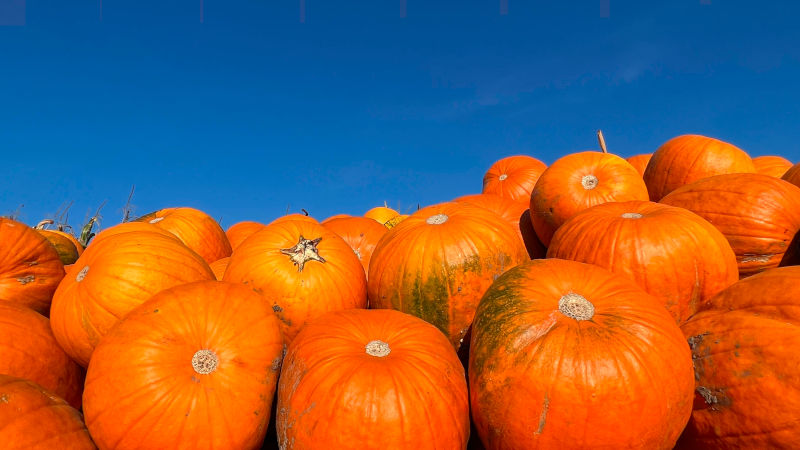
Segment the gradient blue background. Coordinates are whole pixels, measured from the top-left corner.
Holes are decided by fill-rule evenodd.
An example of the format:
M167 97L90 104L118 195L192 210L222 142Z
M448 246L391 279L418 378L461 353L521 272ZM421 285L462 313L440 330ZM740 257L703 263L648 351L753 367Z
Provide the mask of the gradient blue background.
M569 152L596 148L595 129L603 129L610 151L625 156L653 151L664 141L679 134L699 133L727 140L755 155L776 154L800 161L800 5L789 1L677 0L654 6L648 1L394 0L210 0L198 1L105 0L101 1L0 0L0 15L24 5L24 26L0 26L0 215L19 211L21 220L33 224L73 201L68 221L76 227L104 200L103 227L118 223L132 184L137 187L132 201L137 215L168 206L194 206L221 220L224 227L245 219L267 222L287 211L307 210L319 220L336 213L360 214L384 201L403 212L481 190L482 175L495 159L514 154L530 154L548 163Z

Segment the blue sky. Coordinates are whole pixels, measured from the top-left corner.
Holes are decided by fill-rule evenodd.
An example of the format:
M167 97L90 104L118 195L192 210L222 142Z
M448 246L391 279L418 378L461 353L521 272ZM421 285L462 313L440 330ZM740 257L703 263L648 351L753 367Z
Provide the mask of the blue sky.
M512 154L529 154L549 163L565 153L596 148L595 129L603 129L610 151L624 156L653 151L664 141L679 134L698 133L725 139L755 155L776 154L800 161L800 6L787 1L677 0L654 5L647 1L395 0L202 0L183 1L119 0L0 0L0 24L0 47L0 183L0 215L20 210L20 219L33 224L71 201L70 223L75 227L104 200L104 227L119 223L131 185L137 186L132 202L138 215L167 206L194 206L221 220L224 227L241 220L267 221L303 207L319 220L335 213L359 214L385 201L403 212L481 190L482 175L493 161Z

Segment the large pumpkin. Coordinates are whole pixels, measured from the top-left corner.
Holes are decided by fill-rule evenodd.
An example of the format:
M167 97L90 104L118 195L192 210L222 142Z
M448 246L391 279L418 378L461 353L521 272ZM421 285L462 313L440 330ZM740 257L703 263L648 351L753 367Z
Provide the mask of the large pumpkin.
M670 139L655 151L643 175L651 200L656 202L677 188L701 179L715 175L737 173L754 173L756 170L752 160L746 152L731 144L712 138L699 135L683 135Z
M202 211L192 208L180 207L163 209L139 218L138 221L146 221L172 233L180 239L184 244L197 253L209 264L224 257L230 256L232 251L231 246L225 233L216 220Z
M738 280L738 271L736 257L724 235L703 218L685 209L651 202L637 201L633 202L615 202L598 205L578 213L561 226L554 236L548 251L548 257L566 259L597 265L629 278L661 301L678 323L682 323L714 295Z
M226 235L230 243L232 249L234 250L248 237L256 232L261 230L265 225L257 222L249 221L242 221L230 226L226 231Z
M28 307L46 315L49 313L52 296L65 274L62 263L56 250L49 241L35 230L24 224L11 219L0 218L0 302L12 303Z
M510 224L493 212L471 204L449 202L423 208L390 230L381 240L372 255L368 279L370 307L394 309L420 317L436 326L446 334L457 351L470 326L479 300L494 278L513 266L529 259L518 233Z
M631 281L593 265L555 259L529 261L510 270L496 280L481 300L473 325L469 367L469 377L472 417L486 449L528 449L617 448L671 449L688 420L692 406L694 384L689 348L674 320L658 302Z
M52 333L48 319L31 309L12 304L0 303L0 366L0 373L6 374L34 381L46 389L62 398L78 409L81 407L81 395L83 387L83 369L69 357L59 345Z
M4 450L52 450L56 449L89 450L96 448L84 424L80 413L61 398L57 397L34 382L5 374L0 374L0 441Z
M84 400L86 423L99 448L138 448L169 449L173 448L248 449L259 448L267 430L283 349L278 322L268 305L253 291L240 285L214 281L202 281L174 287L160 292L128 314L98 345L87 372Z
M286 344L290 343L306 322L330 311L366 307L366 282L364 269L350 246L335 233L315 222L304 220L286 220L269 225L244 241L232 256L223 277L225 281L244 283L259 292L281 320L281 326Z
M70 271L70 276L65 278L55 293L51 310L51 327L58 342L70 356L83 366L87 366L93 350L103 336L126 314L157 292L176 285L199 280L214 280L214 274L202 258L173 237L151 232L129 232L108 236L91 244Z
M770 155L760 156L752 158L757 173L768 175L778 178L780 178L793 166L792 162L785 158L780 156Z
M547 167L541 160L525 155L514 155L497 160L487 171L484 176L482 193L498 195L505 198L525 204L529 202L531 192L538 179Z
M691 419L681 439L682 448L713 449L755 449L778 448L792 449L800 447L800 376L797 371L800 366L800 306L800 267L794 266L769 270L740 281L714 297L708 307L681 327L690 344L694 364L696 399Z
M390 310L348 310L329 313L308 324L288 348L281 372L278 394L277 432L279 446L284 449L420 449L466 449L470 429L467 387L463 368L455 352L444 335L433 326L413 316Z
M585 209L598 204L615 201L648 200L647 187L636 169L621 157L607 153L588 151L567 155L559 159L546 169L537 182L530 199L530 213L534 229L541 242L547 247L555 231L572 216Z
M737 257L740 276L745 277L766 269L798 262L797 242L792 242L800 229L800 188L780 179L765 175L752 173L720 175L703 179L677 189L662 199L661 203L685 208L701 216L711 223L725 235Z
M370 218L353 216L348 216L329 220L322 224L324 227L334 232L342 238L352 249L358 258L366 274L368 270L371 256L377 243L384 234L388 231L387 227Z

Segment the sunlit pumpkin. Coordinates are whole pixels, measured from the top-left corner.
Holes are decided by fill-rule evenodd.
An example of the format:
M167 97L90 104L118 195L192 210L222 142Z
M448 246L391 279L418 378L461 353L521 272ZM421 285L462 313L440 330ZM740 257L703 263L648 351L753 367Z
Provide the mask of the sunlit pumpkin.
M792 167L793 163L784 157L773 155L767 155L765 156L759 156L752 159L757 173L759 173L775 177L780 178Z
M249 236L262 229L265 225L258 222L250 221L243 221L232 225L225 231L231 246L232 250L234 250Z
M528 155L515 155L499 159L488 169L483 178L483 186L482 193L498 195L505 198L525 204L529 202L531 192L537 181L547 166L541 161Z
M375 220L364 217L351 216L332 219L325 222L323 226L339 235L353 250L365 271L365 275L367 273L371 256L377 243L384 234L388 231L387 227L380 224Z
M180 207L178 208L166 208L139 218L138 221L146 221L174 234L188 247L197 253L209 264L221 258L229 256L232 251L231 246L225 233L216 220L204 212L194 208Z

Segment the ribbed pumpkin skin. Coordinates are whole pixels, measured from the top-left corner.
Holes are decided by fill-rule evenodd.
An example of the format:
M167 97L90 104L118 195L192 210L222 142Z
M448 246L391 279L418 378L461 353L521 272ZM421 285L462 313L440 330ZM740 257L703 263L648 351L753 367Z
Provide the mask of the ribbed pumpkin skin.
M645 290L659 299L678 323L682 323L713 296L737 281L739 277L736 257L724 235L704 219L685 209L656 203L638 201L601 204L578 213L558 229L548 249L548 257L565 259L597 265L634 281Z
M209 266L214 274L216 280L222 280L225 271L230 260L230 257L225 257L210 264Z
M491 211L470 204L449 202L426 207L416 212L386 233L374 251L369 269L368 288L371 308L395 309L421 318L434 325L447 335L454 348L459 349L472 321L479 300L494 278L508 269L529 259L525 249L515 229ZM443 223L436 222L446 217Z
M163 209L137 219L141 221L145 221L153 224L176 235L184 244L197 253L209 264L221 258L230 256L232 251L231 246L225 233L216 220L204 212L193 208L180 207Z
M56 250L63 265L73 264L75 262L82 252L83 248L76 240L67 233L55 230L35 230L40 234L46 238Z
M97 233L97 234L90 242L90 246L108 237L124 233L133 232L154 232L181 242L177 236L166 230L153 224L146 222L131 221L133 222L126 222L114 225Z
M641 154L633 156L626 158L626 161L629 163L643 176L647 166L652 156L652 152L647 154Z
M756 169L751 158L746 152L731 144L712 138L699 135L683 135L671 139L656 150L647 166L643 178L647 186L651 200L657 202L669 193L682 186L704 178L716 175L738 173L755 173Z
M770 268L796 263L796 249L792 249L792 241L800 228L800 188L780 179L760 174L729 174L706 178L677 189L663 199L661 203L685 208L701 216L711 223L725 235L737 257L740 277L745 277Z
M92 243L70 271L70 277L64 279L55 293L51 310L51 327L58 342L71 357L85 368L88 364L93 350L99 341L119 319L159 291L177 285L193 281L214 279L214 274L202 258L173 237L151 232L129 232L110 236Z
M399 212L391 208L378 206L367 211L363 216L374 220L383 225L389 220L399 215Z
M466 449L470 430L467 386L463 367L445 336L433 326L415 317L392 310L349 310L330 313L309 324L297 337L288 349L282 369L278 391L277 431L279 446L284 449ZM388 344L388 354L376 353L368 354L368 343L379 341Z
M496 161L487 171L484 176L482 193L498 195L505 198L525 204L529 203L531 192L538 179L547 167L541 160L525 155L514 155Z
M328 220L322 225L338 235L350 246L358 258L365 272L365 277L369 267L370 259L375 247L382 236L388 231L387 227L370 218L353 216Z
M160 292L134 310L100 342L88 368L84 398L85 422L100 449L144 448L243 449L259 448L265 436L282 356L283 345L276 317L256 293L244 286L216 281L202 281L174 287ZM218 360L211 373L196 370L194 360L200 350L210 350Z
M245 240L231 257L223 280L247 285L259 292L281 321L281 328L285 341L288 345L306 322L330 311L366 307L366 282L364 270L353 251L343 239L318 223L305 220L285 220L268 226ZM290 249L298 245L301 237L310 241L321 238L316 247L318 254L325 262L310 260L304 263L302 272L288 255L282 253L281 249Z
M0 218L0 302L18 304L35 310L45 315L49 314L51 299L59 283L65 274L62 263L56 250L40 233L24 224L10 219Z
M781 178L782 179L796 186L800 187L800 163L798 163L793 166L787 170Z
M80 410L84 376L83 369L68 356L58 344L51 330L49 320L33 310L17 305L0 303L0 366L0 373L31 380L70 403L74 407Z
M230 226L226 231L226 235L230 243L232 249L234 250L248 237L256 232L261 230L265 225L257 222L249 221L243 221Z
M585 209L598 204L615 201L648 200L647 189L639 173L627 161L616 155L598 152L582 152L563 156L544 171L533 190L530 201L530 212L533 225L537 235L546 248L549 244L555 231L572 216Z
M767 155L765 156L759 156L752 159L757 173L763 174L775 177L780 178L793 166L792 162L785 158L780 156Z
M469 380L473 421L486 449L536 449L615 448L669 449L675 444L691 413L694 383L689 348L674 320L658 302L631 281L596 266L570 261L547 259L527 262L510 270L498 278L482 299L473 325L469 366ZM560 299L567 294L580 294L595 306L591 320L578 320L562 313L559 308Z
M83 422L81 414L62 399L45 390L34 382L0 373L0 441L4 450L44 450L67 449L73 450L96 449Z
M696 383L696 398L691 419L680 441L681 448L714 449L735 449L800 448L800 383L800 354L797 350L800 344L800 267L793 266L768 270L738 282L713 298L710 306L690 319L682 328L692 350Z

